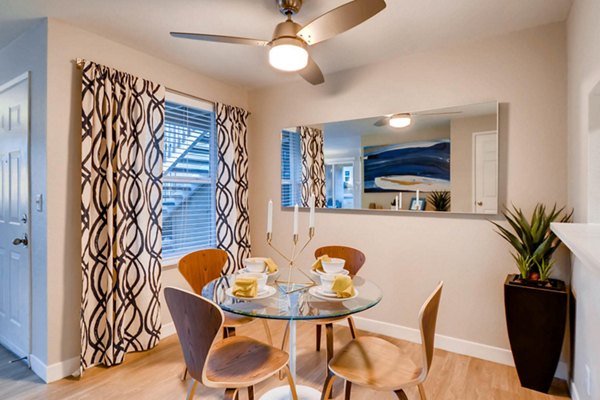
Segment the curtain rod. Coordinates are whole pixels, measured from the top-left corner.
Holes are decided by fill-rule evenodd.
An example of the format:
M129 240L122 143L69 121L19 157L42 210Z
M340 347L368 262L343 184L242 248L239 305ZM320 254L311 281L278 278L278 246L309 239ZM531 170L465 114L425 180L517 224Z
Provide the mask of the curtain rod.
M184 96L190 97L199 100L207 102L211 104L216 105L216 102L211 100L206 99L198 96L191 95L187 93L179 91L178 90L167 87L165 87L167 91L168 91ZM85 63L85 60L81 58L77 58L75 61L76 65L79 69L82 69Z

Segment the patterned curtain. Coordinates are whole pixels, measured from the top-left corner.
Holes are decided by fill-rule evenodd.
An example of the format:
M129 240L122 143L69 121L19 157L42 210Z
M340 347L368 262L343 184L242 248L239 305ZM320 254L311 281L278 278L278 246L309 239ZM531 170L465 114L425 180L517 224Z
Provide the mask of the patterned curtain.
M309 207L309 199L311 194L315 194L315 207L326 207L325 172L323 146L323 131L320 129L302 126L297 128L299 129L301 140L302 168L302 194L301 199L303 207Z
M82 91L82 195L81 212L82 234L82 275L83 283L81 311L81 369L100 363L109 366L121 363L126 352L148 350L158 344L161 327L159 298L161 268L162 170L162 152L165 90L162 86L86 60L83 68Z
M228 253L228 261L223 269L223 273L227 274L235 272L241 265L243 259L249 257L251 252L249 216L248 211L248 164L247 141L247 124L248 112L240 108L222 104L216 104L216 122L218 150L218 159L216 190L216 235L217 247L224 250Z

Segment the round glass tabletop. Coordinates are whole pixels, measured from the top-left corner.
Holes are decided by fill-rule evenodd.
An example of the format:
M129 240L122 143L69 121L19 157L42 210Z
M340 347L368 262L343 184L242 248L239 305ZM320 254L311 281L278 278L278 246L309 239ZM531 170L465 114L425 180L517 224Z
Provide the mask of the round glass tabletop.
M209 282L203 289L202 296L216 302L223 310L241 315L261 318L287 320L298 320L323 319L346 316L369 309L379 303L382 298L382 292L378 286L371 282L357 276L352 279L356 292L354 297L346 299L330 297L320 291L318 275L312 272L309 273L310 279L294 269L291 275L293 283L287 283L288 271L284 268L278 276L270 276L268 284L269 288L256 298L242 299L234 297L227 291L233 286L234 276L225 276Z

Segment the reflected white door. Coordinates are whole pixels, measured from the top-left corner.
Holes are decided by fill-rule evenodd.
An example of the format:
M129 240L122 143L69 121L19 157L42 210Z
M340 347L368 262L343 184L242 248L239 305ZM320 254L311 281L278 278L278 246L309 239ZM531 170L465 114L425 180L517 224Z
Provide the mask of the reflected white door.
M29 232L28 153L29 119L29 75L25 74L0 86L0 343L19 357L28 356L30 349L30 255L27 241Z
M498 143L496 130L486 132L477 132L473 134L473 192L474 196L473 207L473 212L477 213L496 214L498 205Z

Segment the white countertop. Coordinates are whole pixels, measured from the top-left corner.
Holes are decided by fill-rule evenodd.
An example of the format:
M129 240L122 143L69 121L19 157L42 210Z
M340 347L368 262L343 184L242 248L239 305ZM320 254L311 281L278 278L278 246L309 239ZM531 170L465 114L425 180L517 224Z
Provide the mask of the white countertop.
M600 224L570 223L551 223L551 229L574 254L578 258L584 263L593 268L600 269Z

